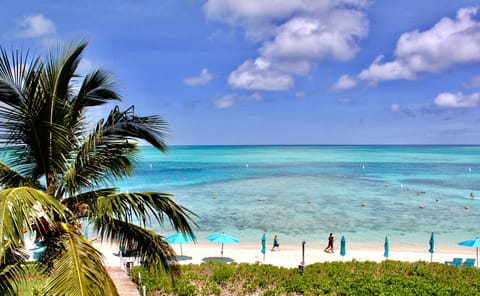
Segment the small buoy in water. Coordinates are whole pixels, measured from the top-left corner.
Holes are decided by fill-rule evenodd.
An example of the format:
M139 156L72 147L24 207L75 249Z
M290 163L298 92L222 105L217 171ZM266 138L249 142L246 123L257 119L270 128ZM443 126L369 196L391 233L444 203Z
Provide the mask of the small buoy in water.
M436 198L435 201L438 202L439 200L439 198Z
M256 200L259 202L262 202L263 201L262 197L260 197Z
M309 200L308 199L307 204L311 204L312 202L313 201Z
M212 197L215 201L217 199L216 195L213 195L214 196Z
M422 205L420 205L419 208L422 209L425 207Z
M470 208L468 206L464 206L464 209L467 210Z
M366 207L368 205L366 203L362 203L361 206L362 207Z

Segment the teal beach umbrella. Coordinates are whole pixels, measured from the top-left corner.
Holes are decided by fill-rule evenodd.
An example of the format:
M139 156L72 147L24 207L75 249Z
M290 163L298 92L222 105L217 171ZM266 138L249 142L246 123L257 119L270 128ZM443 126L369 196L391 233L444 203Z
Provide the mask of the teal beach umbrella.
M196 238L192 238L190 235L181 233L180 232L175 234L174 234L164 239L166 241L171 244L180 244L181 254L182 257L183 255L182 244L185 243L187 243L192 241Z
M465 241L458 243L458 245L470 247L472 247L476 248L476 264L478 268L478 250L480 246L480 238L477 237L477 238L470 240Z
M266 247L266 234L264 233L261 240L261 245L262 247L261 252L263 255L263 261L265 261Z
M346 254L346 240L344 236L342 236L341 240L340 251L340 255L342 256L342 260L343 258Z
M434 245L434 234L432 231L431 236L429 243L429 251L431 254L431 262L433 261Z
M384 257L388 259L389 255L389 243L387 235L385 238L384 249Z
M224 233L219 233L217 234L213 234L208 236L207 239L212 242L221 243L221 256L223 259L223 248L224 244L229 243L237 243L240 241L239 239L232 236L228 235Z

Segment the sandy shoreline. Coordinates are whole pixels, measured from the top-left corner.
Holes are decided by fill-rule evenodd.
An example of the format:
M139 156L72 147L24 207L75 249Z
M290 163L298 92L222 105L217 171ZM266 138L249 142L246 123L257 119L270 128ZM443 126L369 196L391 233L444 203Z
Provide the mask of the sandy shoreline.
M292 267L297 267L302 260L302 250L301 245L282 245L279 251L271 251L268 245L264 260L263 255L260 251L260 243L259 246L235 244L225 244L223 252L223 261L234 261L238 263L259 263L270 264L275 266ZM383 246L377 246L348 249L344 258L339 253L339 246L336 245L335 253L325 253L320 245L305 245L305 265L312 264L318 262L343 261L352 261L350 260L380 262L385 260ZM206 242L202 242L182 244L182 257L179 243L172 246L179 257L179 264L199 264L207 260L220 260L221 254L221 244ZM388 259L408 262L423 261L430 262L432 256L428 251L428 247L421 249L416 249L412 248L408 249L390 246L390 250ZM433 255L433 262L440 262L451 261L454 257L469 258L475 258L475 249L458 247L454 249L437 249ZM120 258L112 254L119 250L115 246L97 243L95 247L99 248L104 255L108 266L121 266Z

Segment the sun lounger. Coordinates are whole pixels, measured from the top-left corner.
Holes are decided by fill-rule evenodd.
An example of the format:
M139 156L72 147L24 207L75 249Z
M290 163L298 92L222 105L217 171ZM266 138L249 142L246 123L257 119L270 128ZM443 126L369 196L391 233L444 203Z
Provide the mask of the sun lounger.
M445 264L450 265L457 266L457 267L462 265L462 263L463 259L461 258L457 258L457 257L455 258L451 261L445 261Z
M475 258L467 258L463 264L462 265L466 267L473 267L475 263Z
M46 248L45 246L41 246L43 247L36 248L32 250L32 258L33 260L37 260L40 259L41 255L45 252Z

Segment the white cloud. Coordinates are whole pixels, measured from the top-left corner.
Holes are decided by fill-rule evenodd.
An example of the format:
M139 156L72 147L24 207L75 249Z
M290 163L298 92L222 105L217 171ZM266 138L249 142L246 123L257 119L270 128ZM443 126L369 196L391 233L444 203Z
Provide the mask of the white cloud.
M434 100L435 104L440 107L453 108L464 108L480 106L480 93L474 93L469 95L460 92L456 93L442 93L437 96Z
M258 93L254 93L250 95L246 96L239 96L238 94L234 93L233 94L229 94L212 100L211 104L214 109L226 109L231 108L242 102L246 101L250 101L259 102L263 101L265 99Z
M357 51L357 47L355 41L355 37L362 37L366 35L366 25L363 13L351 10L331 10L328 14L311 17L293 17L282 25L278 27L276 37L271 41L266 41L260 51L262 55L271 59L280 58L306 60L313 60L320 59L330 56L338 60L349 60ZM344 20L340 22L337 20Z
M336 8L351 7L352 9L366 7L369 0L291 0L287 1L283 0L208 0L204 6L205 13L208 18L224 22L234 26L244 27L247 38L251 38L257 40L263 40L274 35L276 30L277 24L289 19L294 15L316 15L320 12L327 12Z
M400 111L401 107L398 103L395 103L390 106L390 110L393 112L397 112Z
M476 88L480 87L480 76L475 76L469 81L463 84L464 87L471 88Z
M360 79L368 80L372 85L385 80L408 79L415 79L417 73L426 72L436 72L453 66L459 64L476 62L480 62L480 23L472 19L477 13L477 8L463 8L458 11L455 19L444 17L436 24L428 30L420 32L418 30L402 34L397 42L397 46L395 50L395 58L393 61L382 63L382 57L378 57L370 66L359 74Z
M33 38L47 36L55 33L56 29L54 22L47 18L41 14L35 15L25 17L18 22L19 27L18 34L21 37Z
M284 90L292 87L294 83L292 77L273 68L270 63L261 58L257 58L254 62L247 60L234 71L229 76L228 82L232 87L255 90L270 90L268 91Z
M196 86L205 85L209 83L214 77L211 73L208 72L208 69L205 68L201 70L200 76L184 78L183 83L189 86Z
M335 91L341 91L345 90L350 89L356 86L358 82L356 78L350 75L342 75L335 84L332 88Z
M242 100L249 101L253 101L260 102L264 100L263 96L260 94L258 93L254 93L250 95L242 98Z
M374 85L383 80L389 80L406 79L411 80L416 78L416 73L412 71L401 62L397 61L388 62L381 64L383 56L379 56L370 66L367 70L362 70L358 77L363 80L368 80L371 85Z
M347 98L343 97L341 98L337 98L336 102L342 105L352 105L353 103L352 99L351 98Z
M295 93L295 97L302 98L306 96L306 93L303 91L298 91Z
M367 0L292 0L288 1L278 0L261 1L257 0L209 0L204 6L207 18L219 20L229 24L239 26L245 30L246 37L260 43L259 56L244 62L230 74L229 81L230 85L235 88L267 90L284 90L290 88L294 85L294 75L307 75L315 65L325 59L332 59L343 61L351 59L358 52L357 40L367 35L368 23L363 9L367 6Z
M232 107L236 104L237 96L236 94L229 94L212 100L212 107L215 109L227 109Z

